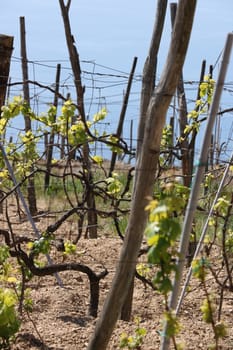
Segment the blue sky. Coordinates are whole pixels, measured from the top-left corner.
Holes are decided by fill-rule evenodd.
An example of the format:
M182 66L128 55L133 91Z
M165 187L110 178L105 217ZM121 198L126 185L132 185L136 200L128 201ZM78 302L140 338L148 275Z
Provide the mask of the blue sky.
M81 64L83 71L115 74L121 77L93 82L87 74L84 83L87 87L87 109L93 114L100 106L102 102L107 104L109 111L109 119L112 125L117 122L123 95L127 80L123 73L129 73L134 56L138 56L138 64L136 70L136 76L127 114L127 120L137 120L140 85L140 77L149 46L153 25L157 0L120 0L116 1L106 0L73 0L70 11L72 31L75 38L81 60L90 62ZM67 83L62 92L67 93L72 83L71 72L67 69L69 65L63 25L58 0L43 1L39 0L9 0L2 2L0 17L0 33L14 36L14 49L11 70L12 81L21 80L20 60L19 17L24 15L26 24L27 55L29 60L47 64L54 68L30 64L30 79L39 81L48 84L52 84L55 78L55 67L57 62L62 64L63 82ZM203 59L207 59L207 67L211 64L215 64L225 44L227 33L233 31L233 0L198 0L193 30L184 68L184 77L186 81L195 81L199 79L201 63ZM160 75L165 61L171 33L169 6L159 57L158 75ZM233 58L231 58L226 81L230 83L228 88L233 91ZM222 101L223 108L228 108L233 105L232 92L227 92ZM94 98L99 103L90 102L91 86L95 85ZM218 61L214 72L216 78L220 62ZM41 96L42 92L35 90ZM193 91L194 96L197 92Z
M72 28L80 53L81 58L87 60L94 60L101 64L110 66L122 70L128 70L134 56L139 58L139 69L142 66L147 52L152 30L156 5L156 0L148 0L144 2L140 0L120 0L116 1L102 0L73 0L70 12ZM63 26L58 0L41 1L37 0L30 1L26 0L9 0L3 2L0 16L1 24L1 33L15 36L15 55L19 56L19 17L24 15L26 22L28 49L28 56L32 59L63 59L67 57ZM200 61L205 57L210 64L215 61L224 44L227 32L233 31L233 2L229 0L198 0L193 31L186 63L188 69L192 66L194 70L187 70L190 78L196 78L191 75L199 71ZM161 51L161 61L163 61L170 38L170 19L168 13Z

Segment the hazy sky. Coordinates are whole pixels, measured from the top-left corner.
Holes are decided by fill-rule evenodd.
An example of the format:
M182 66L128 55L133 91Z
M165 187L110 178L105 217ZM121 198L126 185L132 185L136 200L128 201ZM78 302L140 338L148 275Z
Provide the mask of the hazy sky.
M81 58L87 60L95 60L97 63L128 71L134 56L139 58L139 67L142 66L148 50L154 19L157 0L120 0L116 1L106 0L73 0L70 11L72 28L80 53ZM3 1L0 15L1 33L15 36L15 50L14 55L19 56L19 17L24 15L26 22L28 49L28 55L31 60L44 59L60 59L67 58L67 52L64 37L64 33L58 0L43 1L39 0L10 0ZM233 0L198 0L193 31L186 66L195 68L187 72L187 78L195 78L196 68L199 72L200 61L205 57L210 64L214 63L223 47L227 33L233 31ZM170 16L168 12L163 44L161 48L161 61L163 61L170 36Z
M134 56L138 56L138 63L136 71L136 77L140 77L150 42L157 0L117 0L73 0L70 11L72 31L78 48L81 60L89 63L82 62L82 70L90 72L97 72L115 74L120 76L105 79L101 78L95 82L91 81L91 75L86 75L83 82L91 89L95 84L95 91L89 106L94 106L94 111L99 107L100 99L96 105L94 99L102 98L103 103L107 103L111 119L116 123L122 100L122 95L127 83L127 76L121 76L121 72L129 73ZM67 86L72 83L71 71L66 70L69 64L62 19L58 0L7 0L3 0L1 5L0 20L0 33L14 36L14 49L11 70L12 81L21 79L19 29L19 17L24 15L26 24L27 53L29 61L40 61L40 64L49 64L50 68L30 63L30 78L48 84L52 84L55 78L55 69L56 63L62 63L62 81L67 83ZM207 66L217 63L214 73L216 78L220 62L217 60L224 46L227 34L233 30L233 0L198 0L197 7L191 39L184 69L184 77L186 81L195 81L199 78L202 59L207 59ZM160 75L165 61L171 33L169 6L159 57L158 75ZM135 80L128 110L128 120L138 119L138 107L140 87L140 78ZM233 106L233 56L229 66L226 82L229 82L227 96L222 102L224 109ZM68 92L69 88L64 88L62 92ZM193 86L187 86L191 91Z

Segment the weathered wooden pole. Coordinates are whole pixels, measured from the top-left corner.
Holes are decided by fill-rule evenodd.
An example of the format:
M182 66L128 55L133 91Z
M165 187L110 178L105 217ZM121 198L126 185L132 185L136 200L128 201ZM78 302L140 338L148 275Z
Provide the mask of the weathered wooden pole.
M142 143L138 148L138 152L137 162L135 168L135 179L130 213L124 241L111 287L98 320L96 324L94 332L88 344L87 350L104 350L106 349L116 322L119 317L124 303L131 287L131 284L135 274L136 265L148 217L145 207L148 203L148 197L151 197L154 190L155 175L158 168L158 162L162 133L166 118L168 108L177 86L181 70L183 66L191 31L196 4L196 0L180 0L177 11L177 15L172 38L164 68L159 83L150 96L149 103L145 117L145 125L139 123L143 128ZM152 43L155 37L152 35ZM151 71L150 66L147 71Z
M28 80L28 64L26 47L25 28L25 21L24 17L20 17L20 28L21 50L21 60L22 68L23 86L23 90L24 100L27 101L27 102L30 107L30 96ZM30 211L32 215L36 215L37 211L36 195L34 178L33 174L28 180L27 192L28 194L28 202ZM30 131L31 131L31 120L29 116L25 115L24 117L25 125L25 132Z
M11 57L13 49L13 42L14 38L11 36L0 34L0 111L5 102L7 91L7 84L9 77L10 65ZM1 202L0 204L0 213L4 212L3 211L3 207ZM0 198L2 198L4 193L0 192L0 193Z
M49 137L49 141L47 146L46 157L46 172L44 182L44 190L46 191L48 189L50 181L50 176L52 161L53 151L54 137L54 133L52 129ZM57 66L56 78L55 89L54 102L53 104L56 108L58 104L58 97L60 78L61 66L59 63ZM56 121L56 116L54 116L53 123L57 122Z
M21 49L21 64L22 68L23 84L23 90L24 100L28 102L29 105L30 103L30 94L28 80L28 62L27 58L26 41L25 21L24 17L20 17L20 29ZM25 123L25 131L27 131L31 130L31 119L27 116L24 117Z
M177 88L177 94L179 110L179 124L180 134L181 138L184 134L184 131L188 123L187 113L188 115L186 96L184 86L183 73L182 71L180 77L179 82ZM192 168L190 164L189 149L189 144L187 139L183 137L183 141L180 142L181 158L182 168L183 182L185 186L189 187L191 183L192 177ZM171 3L170 6L171 18L172 28L174 25L177 8L177 3Z
M7 84L9 77L10 65L11 57L13 49L13 43L14 37L1 34L0 35L0 108L5 104L5 100L7 91Z
M125 94L123 103L120 115L117 129L116 133L116 137L119 138L121 137L123 128L124 121L128 103L129 97L133 79L134 74L137 62L137 57L134 57L133 63L129 77L126 93ZM110 178L114 169L117 155L117 152L113 152L112 155L110 166L109 174Z
M133 148L133 120L131 120L130 123L130 145L129 143L130 155L128 160L128 164L132 164L131 163Z

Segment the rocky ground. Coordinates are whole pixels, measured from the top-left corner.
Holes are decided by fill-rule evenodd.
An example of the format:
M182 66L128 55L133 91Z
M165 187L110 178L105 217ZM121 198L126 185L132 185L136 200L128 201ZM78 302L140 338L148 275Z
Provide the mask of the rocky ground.
M88 315L89 299L89 283L85 274L73 271L66 271L59 274L64 287L59 286L54 276L34 277L28 284L33 302L32 313L23 312L21 327L12 346L12 350L21 350L25 349L36 350L42 349L53 350L85 350L95 327L96 319ZM147 332L143 339L142 345L137 349L146 350L159 350L162 314L164 310L162 298L157 292L136 279L134 292L132 318L130 322L118 321L107 350L120 349L120 338L123 333L134 336L137 326L135 319L140 320L139 327L145 328ZM87 265L97 272L104 268L108 269L108 274L100 283L100 295L99 312L102 307L106 296L111 286L111 282L114 274L122 243L118 237L106 235L103 229L100 238L93 240L89 240L82 237L77 244L77 250L75 254L66 258L65 262L74 261ZM211 326L203 322L200 310L204 295L198 281L192 278L189 288L180 312L180 319L182 327L177 341L183 344L186 350L208 349L214 338ZM225 291L221 318L228 327L228 334L221 342L219 349L233 350L233 292ZM75 230L70 221L62 226L57 234L58 236L73 239L75 234ZM216 301L216 306L219 299L219 290L214 283L214 279L211 275L208 279L208 287ZM12 224L16 234L33 234L26 222L20 226ZM51 255L55 262L64 262L64 255L53 247ZM48 219L42 218L37 220L36 225L42 230L48 223ZM146 255L142 259L146 260Z

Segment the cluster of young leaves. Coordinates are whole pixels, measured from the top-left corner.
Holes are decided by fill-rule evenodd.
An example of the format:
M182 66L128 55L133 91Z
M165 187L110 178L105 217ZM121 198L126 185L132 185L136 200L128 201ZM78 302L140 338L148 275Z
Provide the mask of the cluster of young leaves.
M31 166L39 157L37 149L37 143L38 137L37 132L28 131L19 133L20 143L20 147L11 142L6 145L6 152L9 160L13 162L15 167L15 173L21 178L28 175L31 171ZM22 99L23 98L19 96L13 98L12 102L10 102L6 105L1 108L0 131L0 137L3 137L7 127L9 125L10 121L19 116L27 116L33 120L37 118L36 117L26 102ZM4 169L4 161L2 155L0 157L0 164L2 169Z
M135 331L133 335L129 335L126 333L125 332L121 334L120 341L120 345L119 343L120 348L135 349L140 349L143 343L143 340L147 333L146 329L142 327L140 327L140 318L136 317L135 319L136 327Z
M30 249L33 254L33 256L37 257L41 254L45 254L43 255L49 254L51 247L51 243L54 238L54 236L45 232L45 233L41 235L41 237L33 242L29 242L28 244L28 248Z
M233 231L230 227L227 231L227 237L225 242L226 250L229 256L232 257L233 257Z
M173 134L171 125L166 125L163 129L162 133L161 146L161 150L166 150L173 146Z
M181 232L180 216L182 218L184 209L187 203L189 192L188 188L176 182L164 182L159 186L159 190L155 194L155 199L151 200L146 209L149 211L149 220L145 232L148 244L150 248L148 254L148 261L152 266L156 266L156 273L152 280L153 283L159 292L164 296L165 308L164 318L163 320L167 325L167 332L166 336L171 337L175 343L175 336L179 331L180 327L176 315L174 315L173 310L169 309L168 302L168 295L172 288L172 281L173 275L176 270L176 259L178 255L177 242Z
M59 134L67 138L69 145L75 147L82 145L87 142L92 142L93 138L92 135L97 138L98 134L96 128L96 124L105 119L107 115L107 111L106 108L102 108L99 112L94 115L92 121L88 121L84 122L77 113L77 109L75 105L71 100L67 100L63 105L61 109L61 113L56 117L58 111L52 104L47 113L37 117L37 118L45 127L49 127L54 134Z
M116 198L118 198L123 188L123 185L121 181L118 173L114 172L113 172L111 177L109 177L106 179L107 185L107 193L111 195Z
M146 278L150 278L151 272L151 268L149 264L143 263L138 263L136 267L136 270L139 275Z
M186 187L176 182L171 183L165 183L160 186L160 191L155 194L155 199L151 200L146 209L149 211L149 221L145 232L148 244L150 248L148 254L148 259L149 263L157 266L158 268L157 272L153 279L154 284L162 294L166 296L172 289L171 275L176 270L176 264L175 260L177 256L177 243L181 230L180 220L177 216L181 215L186 204L189 191ZM179 196L179 201L176 200Z
M44 232L39 239L38 239L33 242L29 242L27 246L28 246L29 249L31 254L35 257L39 257L40 254L43 255L49 254L52 246L53 245L55 240L55 236L54 235L50 233ZM67 240L63 242L62 252L63 250L64 257L75 253L77 248L75 244L74 244L69 240ZM39 261L36 262L40 265Z
M4 346L8 346L11 339L16 333L19 329L20 325L20 319L16 309L18 303L18 299L15 289L11 287L17 283L17 279L15 276L16 272L13 268L9 261L10 254L9 253L9 248L5 245L0 245L0 282L1 280L0 296L0 348L4 348Z
M172 338L179 333L181 327L177 317L175 314L176 313L172 310L166 310L164 314L164 320L167 324L167 328L166 337ZM180 345L176 344L180 347L178 348L181 349L181 343Z
M76 245L71 242L71 241L68 240L64 242L64 254L65 256L74 254L75 253L77 249Z
M0 335L1 341L0 346L4 346L9 344L10 339L14 336L19 329L20 325L20 321L17 314L16 309L17 299L15 294L12 289L2 288L0 288Z
M36 160L39 159L39 154L37 148L37 139L36 134L35 136L31 130L24 133L26 134L20 135L20 138L22 143L21 152L16 155L16 153L13 154L14 160L16 160L16 156L17 156L17 160L15 163L15 171L18 176L22 177L27 176L31 173L32 167Z
M200 116L206 114L208 110L208 106L211 102L213 95L214 88L215 84L215 80L211 78L210 74L203 77L205 78L201 84L200 83L199 90L199 94L200 98L196 101L195 106L195 107L187 116L189 121L184 130L184 135L181 135L180 140L181 141L183 141L192 132L198 132L200 128L201 123Z
M3 105L1 112L0 131L0 135L3 135L10 120L19 115L30 117L31 121L36 120L40 122L40 127L33 133L22 135L22 142L26 144L26 145L36 137L36 133L49 128L51 132L59 134L68 138L68 141L71 146L74 146L82 144L88 140L91 140L88 134L87 129L92 127L101 120L105 118L107 114L107 110L104 108L95 114L92 121L87 121L86 125L77 114L77 109L75 105L71 100L67 100L62 106L60 115L56 118L57 112L58 112L56 107L52 105L49 108L47 112L40 115L36 115L22 98L21 96L16 97L4 107Z
M214 207L215 212L217 212L217 214L224 217L227 213L228 209L230 205L230 202L224 194L223 196L218 198L217 202Z
M1 107L1 111L0 128L0 133L1 137L3 135L10 120L17 116L21 114L25 111L26 107L26 103L24 101L21 96L16 96L18 97L14 97L12 102L10 102L6 105Z
M226 336L227 332L225 324L222 322L217 322L216 320L217 318L215 314L215 304L212 296L208 292L206 284L206 279L209 267L209 262L206 258L202 257L199 259L197 259L192 262L192 270L193 274L201 283L203 287L205 295L205 298L200 308L201 310L203 319L206 323L211 324L214 333L214 337L215 343L211 345L211 349L218 350L218 344L220 339Z
M216 232L216 236L221 240L222 232L222 228L226 219L227 214L228 210L231 205L228 194L224 194L220 197L219 197L214 207L214 212L208 223L209 227L209 228L213 228ZM226 230L226 234L225 247L227 251L229 254L233 253L233 245L231 236L231 229L230 225L227 226L229 226ZM208 243L208 241L211 241L210 235L211 234L207 235L205 239L205 243Z
M37 128L20 135L21 141L21 145L19 150L13 143L7 145L7 153L10 160L14 161L18 168L17 171L21 174L28 175L28 172L31 166L39 157L37 150L37 141L43 136L45 132L49 131L55 135L60 135L66 138L68 143L72 147L79 147L87 142L93 142L97 138L100 140L104 140L112 151L118 153L123 152L119 146L119 140L114 134L106 135L105 132L100 136L97 127L98 123L104 120L107 115L107 109L103 108L95 114L92 119L84 122L78 113L76 105L70 100L65 101L60 110L51 104L48 110L40 115L36 115L32 110L29 105L25 102L21 96L17 96L10 102L1 108L0 133L0 137L3 137L7 127L12 119L20 115L31 119L31 121L38 121ZM102 161L101 157L95 158L101 166ZM0 164L4 165L3 159L0 158Z

